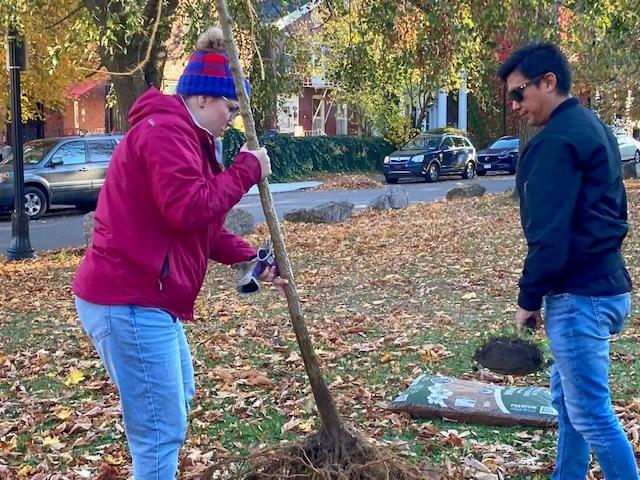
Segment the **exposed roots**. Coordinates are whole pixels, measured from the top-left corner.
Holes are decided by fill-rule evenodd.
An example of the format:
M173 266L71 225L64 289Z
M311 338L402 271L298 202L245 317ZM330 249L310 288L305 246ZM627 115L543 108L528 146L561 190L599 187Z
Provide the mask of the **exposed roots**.
M242 459L225 459L208 469L199 479L204 480L224 479L253 480L280 480L289 479L312 480L412 480L443 479L447 478L433 472L423 472L417 467L391 453L382 452L377 448L371 445L363 438L345 431L336 437L320 432L306 438L304 442L261 451Z

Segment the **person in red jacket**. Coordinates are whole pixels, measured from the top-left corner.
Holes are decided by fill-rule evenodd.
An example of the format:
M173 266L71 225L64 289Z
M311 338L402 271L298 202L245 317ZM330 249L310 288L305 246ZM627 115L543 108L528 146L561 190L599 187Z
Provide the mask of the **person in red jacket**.
M137 100L129 113L131 128L115 150L98 200L93 241L77 271L73 285L80 322L92 341L120 395L125 431L133 462L134 480L175 479L179 450L186 436L188 407L195 391L191 356L181 321L193 319L194 302L203 282L209 259L228 265L246 262L256 255L256 251L242 239L225 230L223 224L227 213L253 185L271 173L270 160L264 148L251 152L244 145L230 168L225 169L215 154L214 139L222 135L240 110L220 28L213 28L201 36L179 81L176 96L164 95L153 87ZM259 279L282 286L286 281L276 276L272 266Z

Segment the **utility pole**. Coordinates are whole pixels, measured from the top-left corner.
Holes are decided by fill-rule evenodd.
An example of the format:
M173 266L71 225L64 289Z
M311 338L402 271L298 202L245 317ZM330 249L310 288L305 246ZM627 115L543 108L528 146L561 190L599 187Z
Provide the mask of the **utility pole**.
M23 142L20 81L20 71L26 69L26 39L18 37L17 31L12 27L8 34L8 44L7 67L10 75L11 95L12 140L14 177L14 210L12 214L12 236L10 244L7 250L7 257L11 260L17 260L34 257L34 250L31 246L29 235L29 218L25 211L23 152Z

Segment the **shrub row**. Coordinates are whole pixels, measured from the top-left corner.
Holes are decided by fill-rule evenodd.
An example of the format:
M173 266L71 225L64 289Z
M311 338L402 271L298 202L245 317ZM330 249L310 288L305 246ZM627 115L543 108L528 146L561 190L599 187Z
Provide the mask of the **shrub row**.
M276 182L305 178L316 172L344 172L381 170L384 157L394 150L393 145L381 137L327 136L295 137L284 134L260 137L260 144L266 147L272 163L272 175L269 181ZM225 135L223 142L224 157L227 162L235 157L245 140L243 133L232 128Z

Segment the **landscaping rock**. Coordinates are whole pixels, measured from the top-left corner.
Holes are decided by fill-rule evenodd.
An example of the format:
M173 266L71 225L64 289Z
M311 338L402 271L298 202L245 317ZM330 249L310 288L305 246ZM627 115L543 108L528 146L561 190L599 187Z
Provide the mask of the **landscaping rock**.
M95 223L94 215L95 217L95 211L92 211L84 215L83 224L83 235L85 246L89 246L92 244L93 234Z
M461 187L456 187L449 190L446 195L446 200L451 200L464 198L481 197L486 191L485 187L477 183L472 183Z
M632 161L633 162L623 162L622 165L622 177L623 179L632 178L639 178L637 165L636 163Z
M407 190L397 186L387 187L387 191L373 200L369 205L369 207L375 210L398 209L406 208L409 204L409 199Z
M256 221L253 215L248 211L242 208L236 207L229 212L225 220L224 227L231 232L237 235L245 236L254 233L256 226Z
M327 202L310 209L299 209L288 212L284 215L284 219L292 222L315 223L339 223L344 221L351 217L355 204L345 201L339 202Z

